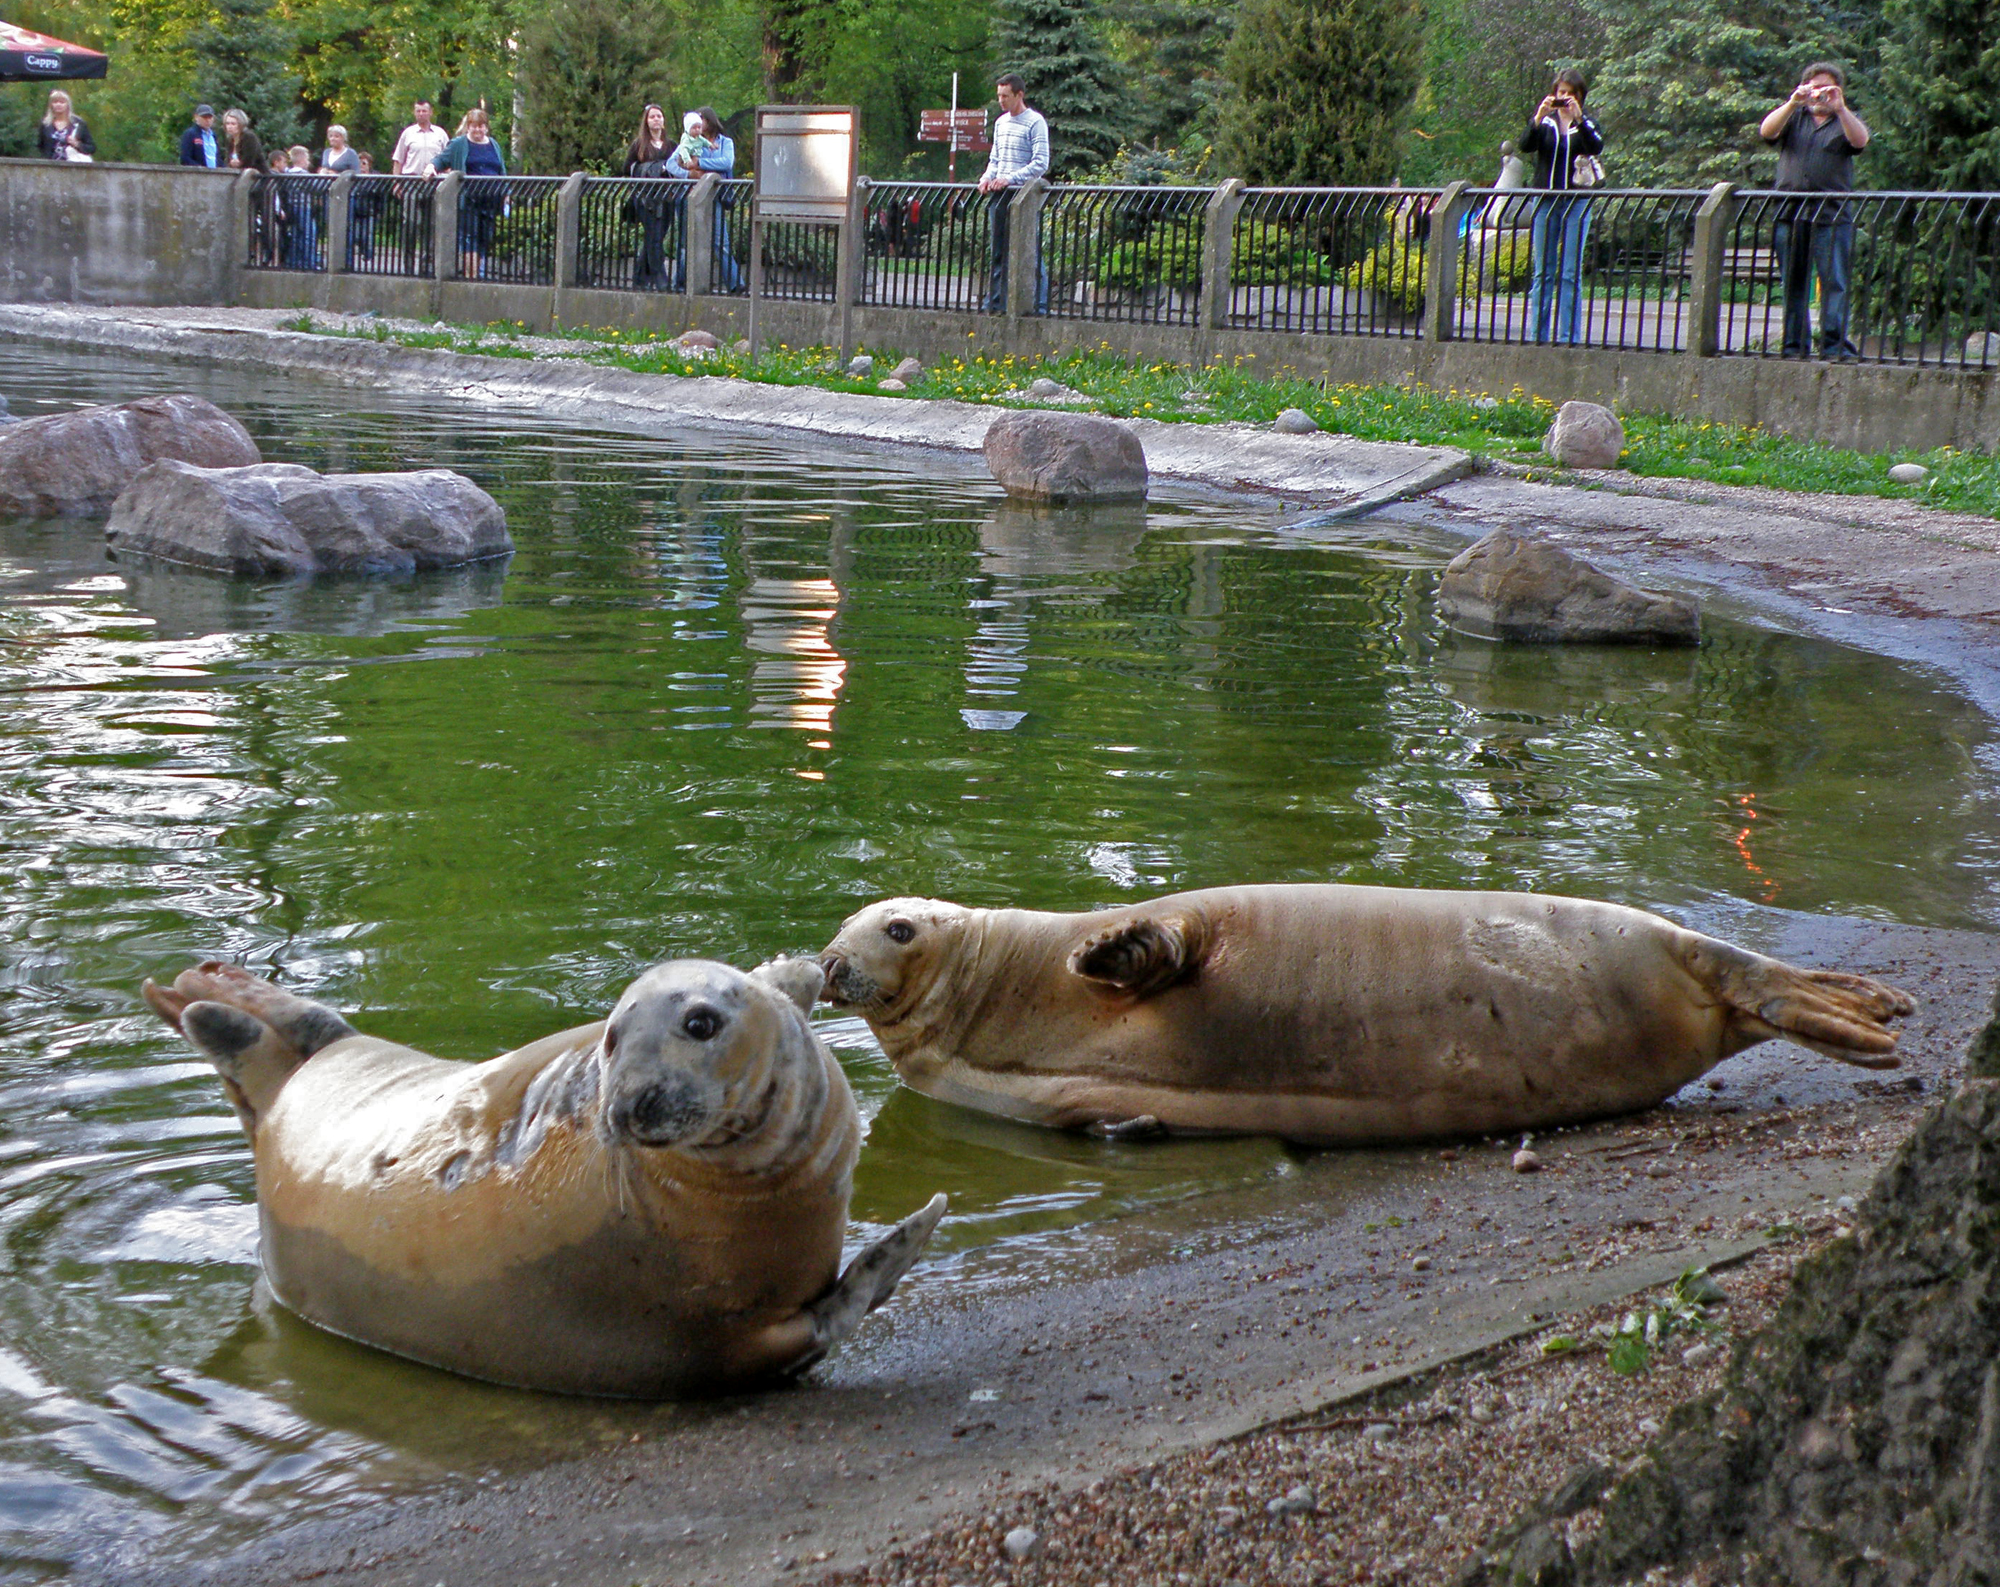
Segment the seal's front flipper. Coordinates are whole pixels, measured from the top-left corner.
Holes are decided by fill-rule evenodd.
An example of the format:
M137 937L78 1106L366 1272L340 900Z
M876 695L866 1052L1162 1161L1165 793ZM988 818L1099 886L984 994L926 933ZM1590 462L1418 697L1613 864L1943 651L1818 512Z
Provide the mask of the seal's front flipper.
M1740 1047L1779 1036L1842 1062L1865 1068L1895 1068L1901 1063L1895 1052L1897 1033L1885 1022L1914 1012L1915 1000L1902 990L1865 976L1849 973L1805 970L1710 939L1701 939L1691 955L1690 966L1734 1012Z
M898 1224L896 1228L856 1257L829 1292L805 1309L812 1320L817 1360L850 1337L866 1314L885 1302L922 1252L947 1207L946 1197L941 1194Z
M1181 915L1163 918L1142 917L1122 922L1093 935L1072 952L1067 966L1075 974L1142 999L1188 978L1198 969L1205 945L1196 924Z
M1143 1114L1120 1120L1100 1120L1088 1126L1086 1133L1103 1139L1117 1141L1150 1140L1165 1138L1169 1132L1157 1117L1151 1114Z

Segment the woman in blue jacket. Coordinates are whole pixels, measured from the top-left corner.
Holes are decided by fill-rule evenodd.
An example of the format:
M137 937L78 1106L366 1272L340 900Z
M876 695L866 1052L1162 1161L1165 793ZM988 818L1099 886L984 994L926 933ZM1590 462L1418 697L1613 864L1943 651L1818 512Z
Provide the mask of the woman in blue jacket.
M696 164L687 168L687 175L697 179L705 173L714 173L726 178L733 176L735 157L733 141L724 131L721 122L712 108L703 106L693 113L701 118L702 141L696 152ZM713 216L713 256L720 286L727 292L735 293L744 290L741 271L732 249L728 218L736 199L726 191L717 197ZM683 233L683 267L685 238Z
M486 257L492 250L496 225L506 203L505 189L497 186L462 184L458 205L459 274L462 279L476 279L484 275ZM491 136L487 111L474 106L462 119L456 135L431 164L434 173L453 169L465 177L505 177L507 168L497 142Z
M1531 230L1532 271L1529 298L1535 342L1551 341L1552 319L1555 339L1574 345L1588 320L1580 315L1581 275L1590 224L1590 199L1576 190L1594 185L1594 181L1577 182L1579 161L1593 160L1605 147L1599 128L1582 110L1588 86L1580 72L1567 68L1557 74L1550 94L1542 100L1517 148L1537 161L1534 187L1561 195L1539 199Z

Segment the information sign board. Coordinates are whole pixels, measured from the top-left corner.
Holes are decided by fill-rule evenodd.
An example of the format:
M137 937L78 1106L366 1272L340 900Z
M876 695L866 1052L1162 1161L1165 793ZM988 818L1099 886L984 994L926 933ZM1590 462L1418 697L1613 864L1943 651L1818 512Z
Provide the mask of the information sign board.
M756 205L763 219L833 222L843 219L855 182L858 112L852 107L796 106L760 106L756 115Z

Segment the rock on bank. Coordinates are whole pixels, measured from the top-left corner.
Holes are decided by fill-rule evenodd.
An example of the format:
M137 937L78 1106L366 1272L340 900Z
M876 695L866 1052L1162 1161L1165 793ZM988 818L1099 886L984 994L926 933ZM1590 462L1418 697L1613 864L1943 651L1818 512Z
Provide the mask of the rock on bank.
M361 475L326 475L289 463L208 470L168 459L144 468L115 502L105 536L115 552L149 556L245 578L282 579L324 574L395 574L447 567L509 555L514 548L499 504L471 480L447 470Z

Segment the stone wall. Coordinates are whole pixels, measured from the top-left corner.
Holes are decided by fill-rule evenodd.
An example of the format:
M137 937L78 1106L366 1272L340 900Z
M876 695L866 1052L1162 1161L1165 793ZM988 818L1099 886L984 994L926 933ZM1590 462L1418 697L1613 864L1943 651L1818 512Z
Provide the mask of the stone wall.
M103 304L214 305L230 302L238 232L234 219L238 174L163 166L104 163L77 165L37 159L0 159L0 301Z

